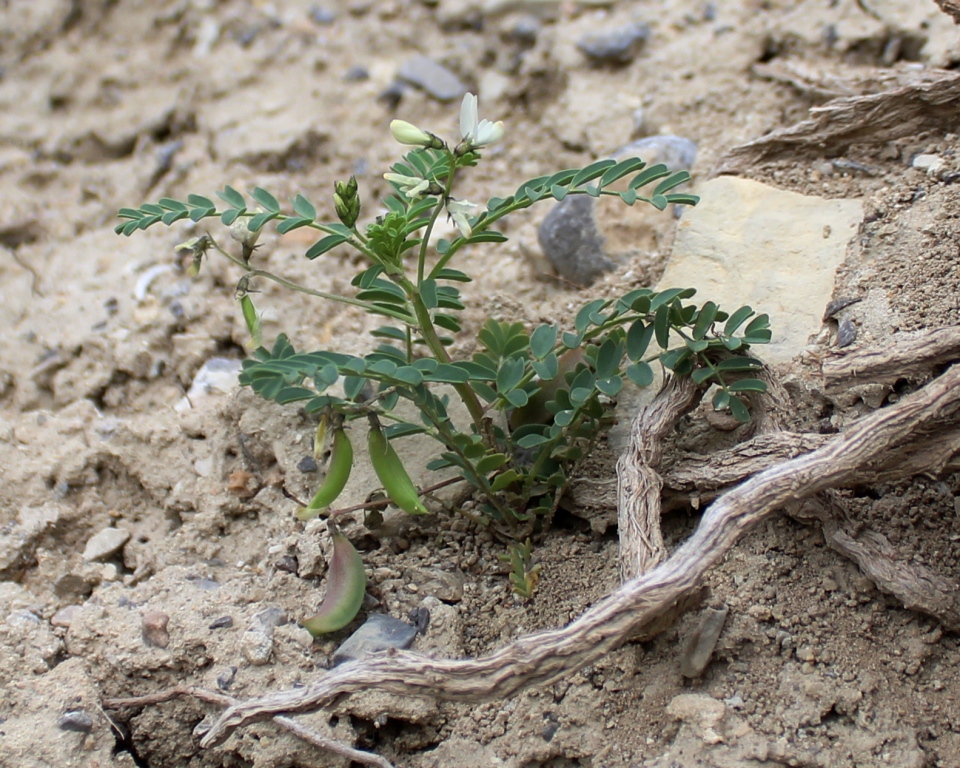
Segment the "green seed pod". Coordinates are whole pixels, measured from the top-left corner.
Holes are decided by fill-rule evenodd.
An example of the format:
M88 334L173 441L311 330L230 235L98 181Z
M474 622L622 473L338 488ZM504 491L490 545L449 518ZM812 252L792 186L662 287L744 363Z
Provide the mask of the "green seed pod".
M333 439L333 446L326 476L308 506L300 509L297 514L298 519L306 521L318 516L323 512L339 497L349 478L353 463L353 447L342 425L335 429Z
M371 417L371 424L368 436L368 448L372 465L384 489L392 502L407 513L415 515L428 514L428 511L421 502L417 490L394 449L385 435L375 417Z
M337 528L333 521L329 522L333 543L333 554L329 563L327 589L322 603L317 614L300 623L315 637L341 629L352 621L360 610L365 594L366 578L363 560L352 544Z
M244 319L251 336L251 343L254 348L259 348L262 344L262 332L260 316L257 312L252 300L245 292L240 299L241 307Z

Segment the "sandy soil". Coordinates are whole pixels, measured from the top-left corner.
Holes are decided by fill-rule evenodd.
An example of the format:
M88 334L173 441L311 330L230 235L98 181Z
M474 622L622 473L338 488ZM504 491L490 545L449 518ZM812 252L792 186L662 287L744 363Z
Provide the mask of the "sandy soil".
M183 682L243 697L303 684L321 672L344 633L316 643L296 624L322 596L328 539L321 524L298 524L283 490L306 497L320 475L301 470L316 424L295 407L269 406L245 390L177 406L206 360L242 357L246 333L232 297L237 276L224 261L211 260L196 281L175 270L173 248L199 229L159 227L125 240L112 233L117 208L169 196L265 186L282 199L303 192L332 220L331 182L356 174L366 201L386 192L380 174L397 156L386 126L394 115L453 133L457 107L409 87L396 102L384 97L400 64L418 52L431 55L480 93L483 112L505 121L508 133L463 191L478 200L547 171L588 162L642 136L671 132L698 142L695 176L704 179L728 149L800 120L827 95L758 74L755 64L801 66L827 80L956 65L960 36L933 3L916 0L772 0L608 2L340 2L209 0L9 0L0 4L0 462L0 766L347 766L265 723L244 729L215 750L200 751L192 729L215 709L186 699L128 713L114 726L97 704L101 697L145 694ZM883 595L815 531L783 516L745 537L708 579L705 604L726 604L730 613L710 667L694 682L679 674L679 650L699 620L695 611L652 641L630 644L568 679L503 702L470 706L369 694L302 719L306 725L406 766L954 766L960 764L960 649L956 635ZM367 607L402 618L427 607L432 621L414 648L449 656L483 654L529 631L562 625L618 585L616 529L563 513L535 549L543 571L538 592L528 604L513 596L498 558L505 545L456 516L402 521L390 531L369 532L359 518L349 532L366 558L371 583ZM804 156L751 167L743 174L785 190L864 201L865 222L838 279L835 297L884 294L857 318L864 343L884 343L892 334L960 322L956 135L932 130L830 156ZM588 290L551 279L537 251L535 229L546 209L507 223L510 244L469 256L485 260L466 292L473 329L488 313L529 322L564 320L586 299L655 281L669 252L671 219L646 251ZM851 491L847 503L907 559L960 579L960 478L950 477ZM376 322L347 308L309 301L262 285L267 338L285 330L299 346L365 350ZM324 290L345 290L357 265L345 254L307 263L302 230L281 239L268 234L258 255L269 268ZM593 65L575 47L584 35L634 21L650 24L651 36L626 65ZM832 415L837 426L882 403L887 393L833 402L808 382L796 407L796 426L812 429ZM125 545L94 561L83 558L90 538L108 527L130 532ZM674 547L697 523L691 508L665 517L667 542ZM603 445L589 469L595 481L610 481L615 455ZM936 155L944 164L934 175L910 166L917 154ZM374 482L356 478L348 492L362 499Z

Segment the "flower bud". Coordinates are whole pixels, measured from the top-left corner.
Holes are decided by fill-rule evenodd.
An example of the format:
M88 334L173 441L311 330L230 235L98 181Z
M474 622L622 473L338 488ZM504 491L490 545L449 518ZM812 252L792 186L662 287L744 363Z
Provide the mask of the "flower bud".
M334 195L335 209L340 221L346 226L352 228L359 217L361 206L359 196L357 192L358 188L356 178L352 176L348 182L336 182Z
M440 138L428 132L424 131L411 123L397 119L393 119L390 124L390 129L395 139L400 143L405 145L418 146L437 149L443 148L445 144Z
M249 220L245 218L241 217L235 220L229 229L229 233L232 238L241 244L242 258L245 264L248 262L253 254L262 230L251 231L249 228Z

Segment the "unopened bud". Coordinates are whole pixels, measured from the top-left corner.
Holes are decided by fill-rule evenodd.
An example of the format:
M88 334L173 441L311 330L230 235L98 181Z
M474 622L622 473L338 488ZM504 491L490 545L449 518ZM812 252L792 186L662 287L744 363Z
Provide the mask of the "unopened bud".
M335 188L334 199L336 212L341 222L346 226L352 228L359 217L361 207L356 178L352 176L348 182L335 182Z
M399 143L412 146L421 146L426 148L441 149L446 146L445 142L441 139L433 134L429 133L406 121L396 119L391 121L390 126L391 133Z
M251 231L249 228L249 221L242 217L235 220L229 229L230 236L241 244L242 248L242 256L244 263L248 262L253 253L262 230Z

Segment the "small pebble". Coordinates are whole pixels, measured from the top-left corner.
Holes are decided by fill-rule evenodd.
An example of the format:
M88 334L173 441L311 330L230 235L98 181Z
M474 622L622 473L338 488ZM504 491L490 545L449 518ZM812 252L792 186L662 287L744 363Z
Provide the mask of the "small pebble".
M274 606L261 611L255 615L253 621L262 627L272 629L286 624L288 619L284 611L280 608Z
M511 40L526 46L530 46L534 45L541 30L542 25L539 19L534 16L526 15L517 19L509 28L504 31L503 35L506 39Z
M681 653L680 669L683 676L687 678L699 678L707 667L709 663L726 620L729 610L725 605L719 608L708 608L704 610L699 625L687 640Z
M273 637L275 628L287 624L287 617L283 610L274 606L261 611L253 617L250 626L241 639L241 649L244 656L251 664L258 666L266 664L271 657L274 645Z
M94 724L93 720L89 714L82 710L71 710L64 713L58 720L58 727L62 730L83 733L90 733L93 729Z
M299 564L297 558L291 555L285 555L277 560L275 566L277 570L293 574L298 574Z
M842 348L850 345L857 339L857 327L847 314L840 319L837 338L837 347Z
M165 648L169 645L170 637L167 629L170 617L166 614L155 610L148 610L142 616L141 624L143 641L148 645L161 648Z
M467 89L463 83L453 72L426 56L420 55L411 58L404 62L397 71L397 78L421 88L431 96L441 101L453 101L463 96Z
M437 568L412 568L404 571L403 578L410 582L406 587L410 592L433 596L447 603L456 603L461 601L463 597L465 578L460 571L450 570L444 570Z
M405 649L411 645L418 632L418 628L386 614L372 614L362 626L346 639L333 655L333 664L337 665L346 661L360 659L375 653L393 649Z
M429 626L430 620L430 610L423 606L419 606L409 611L408 618L417 629L420 634L425 633Z
M630 63L636 56L641 46L650 36L650 28L646 24L634 23L586 35L577 42L577 47L581 52L595 63L624 65Z
M344 73L343 78L345 82L359 82L368 80L370 77L369 71L365 68L359 65L352 66Z
M88 540L83 553L83 559L89 562L106 558L119 551L129 540L131 536L130 532L112 527L103 529Z
M313 473L318 471L318 464L312 456L305 456L298 462L297 467L301 473Z
M208 629L213 630L224 628L230 628L234 626L234 621L232 617L227 614L216 619L208 625Z
M54 583L54 594L62 598L85 599L92 591L95 584L82 576L70 572L59 577Z
M41 618L30 610L24 609L19 609L10 613L6 618L6 623L15 626L24 626L37 625L41 623Z
M236 666L231 666L220 672L217 677L216 680L218 688L225 691L229 689L235 678L238 670Z
M254 666L261 666L267 663L272 655L273 645L273 628L256 627L249 630L243 634L241 641L241 650L244 657Z

